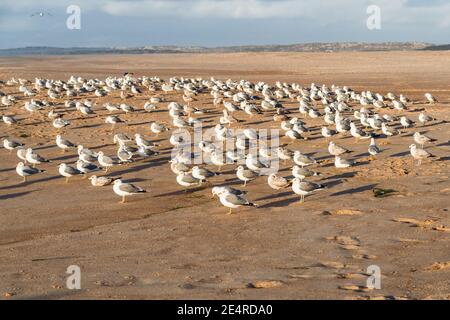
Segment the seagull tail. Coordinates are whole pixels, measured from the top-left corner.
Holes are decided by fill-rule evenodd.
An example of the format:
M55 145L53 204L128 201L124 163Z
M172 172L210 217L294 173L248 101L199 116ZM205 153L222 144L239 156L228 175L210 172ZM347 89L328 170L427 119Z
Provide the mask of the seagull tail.
M258 205L254 203L249 202L247 205L248 206L254 207L258 207Z

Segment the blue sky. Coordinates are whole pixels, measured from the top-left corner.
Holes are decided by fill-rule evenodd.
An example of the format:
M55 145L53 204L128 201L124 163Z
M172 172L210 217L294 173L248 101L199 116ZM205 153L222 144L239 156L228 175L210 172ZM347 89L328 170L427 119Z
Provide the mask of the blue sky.
M112 46L127 47L134 46L167 45L220 46L254 44L282 44L312 42L362 41L369 42L394 41L421 41L433 43L450 43L450 0L94 0L0 0L0 48L7 48L29 46L60 46L64 47L79 46ZM81 10L81 30L69 30L66 26L66 7L73 4L78 5ZM381 10L381 30L369 30L366 26L367 15L366 10L369 5L378 5ZM51 16L29 16L36 12L49 12Z

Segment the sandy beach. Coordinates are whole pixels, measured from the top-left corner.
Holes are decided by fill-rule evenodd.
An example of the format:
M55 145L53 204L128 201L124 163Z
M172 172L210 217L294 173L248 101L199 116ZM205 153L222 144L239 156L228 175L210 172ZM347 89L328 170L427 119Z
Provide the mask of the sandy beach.
M21 97L18 103L8 110L17 115L21 125L9 127L0 122L0 138L14 137L53 162L38 166L47 171L23 182L15 171L18 157L1 147L0 156L0 299L396 299L450 299L450 54L446 52L417 52L318 53L266 53L44 56L0 58L0 80L42 77L67 81L71 75L102 79L109 75L120 76L125 72L133 72L137 76L158 76L166 80L174 76L276 82L347 86L357 91L368 90L381 93L405 94L416 103L409 106L407 116L418 123L394 137L376 139L383 152L373 160L367 152L368 141L358 142L350 136L337 138L336 142L354 151L349 158L357 159L357 166L337 170L327 150L327 142L320 135L321 119L308 119L308 126L316 128L310 139L293 143L288 148L301 150L321 160L320 175L311 181L327 184L327 189L308 196L304 204L298 204L299 197L289 189L274 192L267 184L267 177L259 177L247 185L247 198L258 204L258 208L242 208L230 216L216 198L211 200L211 185L227 182L240 189L243 185L236 179L234 166L225 166L221 175L210 179L211 184L190 189L187 193L177 184L169 166L171 147L168 141L170 131L156 137L149 130L149 121L170 122L166 104L172 101L184 103L179 93L157 93L165 99L156 112L144 112L143 106L151 95L148 91L127 100L139 112L119 115L129 125L118 125L113 132L103 119L109 114L101 105L106 102L121 103L118 92L99 98L90 93L74 99L95 99L97 116L81 118L79 113L70 112L63 118L71 120L71 126L61 132L68 139L96 151L114 154L113 133L141 134L160 144L158 156L131 164L114 167L110 173L147 189L148 194L132 196L124 205L110 187L93 188L87 179L75 177L68 183L58 174L57 165L63 162L73 164L77 159L76 150L63 154L55 145L56 130L44 113L30 117L23 107L25 99L16 87L0 86L0 91ZM408 149L416 130L438 140L425 148L438 157L415 166ZM245 125L257 129L279 129L270 112L248 119L242 111L235 116L246 120ZM81 269L81 290L66 289L66 268L77 264ZM372 265L379 266L381 271L381 289L366 290L367 268ZM211 94L201 94L193 105L204 110L214 110ZM422 110L436 119L423 127L416 120ZM392 189L397 191L383 198L374 197L373 188ZM298 102L282 98L283 106L298 114ZM222 110L216 108L215 112L204 115L205 120L217 122ZM429 91L440 101L432 105L425 102L424 93ZM288 177L293 163L281 163L280 174ZM398 111L387 109L382 113L398 115Z

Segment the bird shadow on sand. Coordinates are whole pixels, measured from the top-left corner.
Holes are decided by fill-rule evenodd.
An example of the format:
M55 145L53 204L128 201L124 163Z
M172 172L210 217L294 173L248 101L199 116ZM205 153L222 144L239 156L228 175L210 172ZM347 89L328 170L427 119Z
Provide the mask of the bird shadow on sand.
M151 162L146 162L142 164L135 166L129 167L129 168L116 171L113 171L114 175L122 175L133 172L137 172L142 170L161 165L162 164L167 163L170 159L170 157L166 157L164 158L158 159Z
M352 194L364 192L372 189L378 185L376 184L370 184L368 185L367 185L355 188L352 188L341 191L331 194L329 195L332 196L338 196L348 194Z
M208 185L202 185L204 186L200 186L193 188L188 189L173 191L175 192L170 192L156 195L153 197L177 196L175 195L185 195L190 194L207 189L211 186Z
M330 179L330 180L337 179L351 178L355 176L357 172L355 171L351 171L353 172L347 172L328 177L327 180Z
M272 194L255 199L254 201L260 201L274 199L285 197L285 196L292 195L293 193L292 191L289 191L285 192Z
M15 193L3 195L0 195L0 200L4 200L11 199L19 197L32 193L33 192L37 190L31 190L33 191L28 191Z
M89 125L84 125L76 127L71 128L73 129L77 129L92 128L98 127L104 125L102 124L93 124Z
M51 177L47 177L39 179L23 182L18 183L14 185L4 186L6 187L0 187L0 190L4 190L22 187L32 185L36 183L44 182L54 180L59 178L63 178L60 176L49 176Z
M39 146L32 149L34 150L40 150L51 149L56 147L56 145L42 145L44 146Z
M85 290L81 289L78 290L67 290L63 292L57 292L47 293L40 295L31 295L19 297L14 299L15 300L43 300L62 299L78 294L82 294L83 290L85 293Z
M51 161L61 161L70 160L74 160L78 158L78 155L63 155L65 156L61 156L56 158L51 159Z
M446 141L448 142L444 142L436 145L437 146L450 146L450 141Z
M411 152L409 151L406 151L402 152L391 155L391 157L402 157L407 155Z

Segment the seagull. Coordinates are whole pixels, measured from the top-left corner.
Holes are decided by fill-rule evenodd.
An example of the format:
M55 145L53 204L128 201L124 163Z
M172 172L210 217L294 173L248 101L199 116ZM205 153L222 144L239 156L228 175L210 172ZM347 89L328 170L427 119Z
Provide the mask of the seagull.
M378 146L377 146L374 138L371 138L371 140L370 144L368 148L368 151L371 156L375 156L379 153L381 152L381 151Z
M328 137L329 138L336 134L336 131L333 130L328 128L329 127L322 127L321 129L321 133L323 137L325 137L328 141Z
M435 103L439 101L433 96L433 95L429 93L425 93L425 98L427 99L430 104L434 104Z
M429 142L433 142L437 140L435 139L433 139L425 135L420 133L421 132L415 132L413 136L415 142L421 145L422 149L424 145L424 144Z
M17 123L17 120L12 116L2 116L2 119L4 123L8 125L12 125Z
M114 129L116 124L125 122L119 118L120 117L113 115L111 115L105 118L105 123L110 124L112 125L112 129Z
M287 179L286 178L277 176L275 173L273 173L268 176L268 184L271 188L275 190L279 190L291 186L292 182Z
M115 134L113 138L113 143L117 144L117 143L121 144L125 144L132 141L126 134L120 133L119 134Z
M62 138L61 135L57 135L56 138L56 145L60 148L61 148L63 153L68 149L77 147L76 145L68 140Z
M329 142L328 151L329 153L334 156L339 156L346 153L348 153L352 152L338 145L332 141Z
M236 174L239 180L244 181L244 188L246 185L246 183L256 178L258 175L257 173L249 169L245 169L244 166L239 166L237 169Z
M170 130L167 128L162 124L155 122L151 122L150 126L150 130L158 136L161 133L165 131L166 131Z
M306 140L299 132L292 129L287 131L286 131L285 135L293 141L297 140L302 139Z
M200 180L194 177L193 176L191 173L185 172L181 172L177 175L176 179L177 183L182 186L185 187L190 187L195 185L199 185L200 181ZM187 191L187 189L184 190Z
M303 167L315 164L317 163L317 161L311 157L308 156L303 154L299 151L298 150L294 152L294 156L293 159L296 164L302 167Z
M10 153L15 149L23 146L23 144L17 141L7 138L6 137L3 141L3 144L4 148L10 151Z
M96 171L100 170L99 169L97 165L91 163L87 163L81 160L77 160L76 165L78 170L84 174L87 174Z
M48 160L33 152L34 151L30 148L29 147L26 151L26 161L34 166L37 164L40 164L44 162L50 162L50 160Z
M109 185L115 181L115 180L120 179L120 177L116 178L110 177L103 177L105 176L97 177L96 175L92 175L89 179L90 180L92 185L96 187L101 187Z
M41 170L36 168L34 168L27 166L22 162L19 162L16 167L16 171L19 176L23 177L23 182L26 182L26 177L29 176L39 173L45 172L45 170Z
M77 169L64 163L62 163L58 166L59 168L58 170L61 176L65 177L66 183L68 182L70 177L77 175L81 175L84 174L84 173Z
M36 12L30 15L32 17L37 16L42 17L47 16L51 16L53 15L47 12Z
M113 190L116 194L122 197L122 199L121 203L125 203L127 195L128 196L130 196L136 194L142 193L146 193L147 191L140 187L134 185L130 183L123 183L121 179L118 179L114 181Z
M108 169L120 163L120 162L108 156L104 155L105 154L101 151L99 152L98 153L98 161L101 167L105 168L105 172L108 172Z
M296 178L300 179L300 181L302 181L306 178L319 175L319 173L313 171L307 168L300 167L296 165L294 165L292 169L292 175Z
M220 201L222 205L229 208L229 210L228 214L232 214L232 209L235 209L242 206L246 206L257 207L257 205L253 203L250 202L241 195L237 195L233 193L231 193L225 190L221 190L217 193L213 194L218 196Z
M58 129L58 130L67 126L70 125L70 121L62 119L63 118L56 118L55 120L54 118L53 124L52 122L54 128Z
M79 159L87 163L92 163L96 161L97 161L98 155L98 154L88 149L83 147L82 145L78 145L77 149L79 157Z
M352 136L358 139L365 139L370 138L370 134L369 136L367 133L360 129L356 127L356 126L352 121L350 124L350 132Z
M210 159L211 163L217 166L218 166L218 170L220 173L222 166L227 165L226 160L222 153L216 152L217 151L212 151L210 154Z
M229 186L217 186L212 188L212 197L213 199L214 195L224 192L230 193L235 195L242 196L248 193L246 192L248 191L242 191Z
M174 173L177 175L191 171L191 167L188 165L175 159L173 159L169 161L170 163L170 167L173 173Z
M133 157L133 153L128 151L126 146L122 144L120 144L120 146L117 152L117 155L120 161L124 163L126 163L133 162L132 157Z
M426 113L421 112L418 117L419 121L422 125L425 125L426 123L427 122L435 120L430 116L425 114Z
M205 168L201 168L197 166L194 166L192 169L192 176L196 179L200 180L200 184L201 184L208 178L218 175L218 173L213 172Z
M258 172L262 170L263 169L268 168L268 166L260 161L259 161L258 157L250 153L250 154L247 155L246 162L246 166L251 170L255 172Z
M17 148L17 154L18 158L24 161L26 165L27 162L26 157L26 150L23 146Z
M400 122L404 129L412 127L414 124L414 122L406 117L404 116L403 115L400 119Z
M423 160L430 157L436 157L425 150L417 147L415 144L411 144L409 147L410 148L410 152L414 160L418 160L418 164L420 167L422 160Z
M351 160L347 160L340 157L341 156L336 156L335 159L335 167L338 168L347 168L353 166L355 162Z
M143 148L152 148L156 146L156 145L149 140L144 139L141 135L137 133L135 136L136 145Z
M392 136L398 134L398 132L397 130L393 128L389 128L385 123L382 123L382 127L381 127L383 134L385 134L387 136Z
M279 159L284 161L293 159L294 153L294 152L289 149L281 147L278 147L277 150L277 155Z
M292 184L292 190L297 194L301 196L301 198L300 202L303 203L305 199L305 196L309 195L315 191L324 189L326 187L323 185L305 181L302 181L298 178L294 178Z

